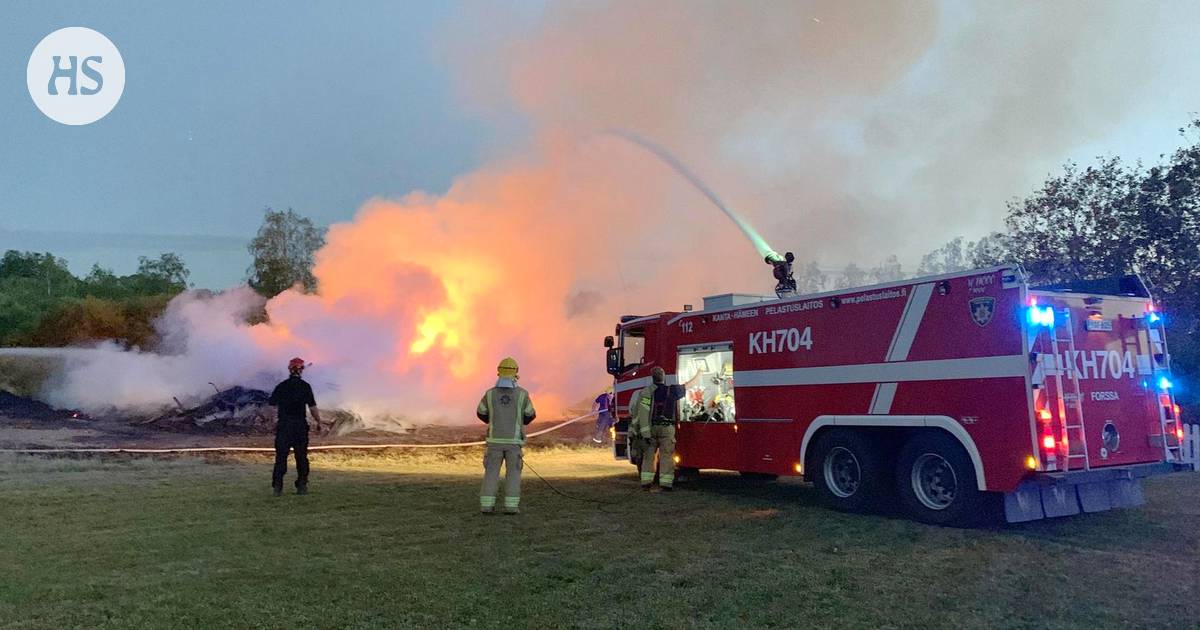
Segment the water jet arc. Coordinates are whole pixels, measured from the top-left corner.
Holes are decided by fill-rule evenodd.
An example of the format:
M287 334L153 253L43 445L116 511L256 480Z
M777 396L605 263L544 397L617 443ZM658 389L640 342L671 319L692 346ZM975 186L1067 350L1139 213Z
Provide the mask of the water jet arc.
M761 235L743 218L723 202L714 191L677 158L664 148L648 139L629 131L620 129L607 129L605 133L629 142L651 153L689 182L732 221L750 241L761 257L768 262L782 261L783 257L774 251Z

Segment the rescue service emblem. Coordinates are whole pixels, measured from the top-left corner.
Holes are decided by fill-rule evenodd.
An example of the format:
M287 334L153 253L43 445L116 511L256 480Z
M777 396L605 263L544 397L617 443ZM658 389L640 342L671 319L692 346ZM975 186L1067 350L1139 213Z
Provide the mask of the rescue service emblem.
M993 317L995 305L995 298L991 297L980 297L969 300L969 306L972 319L978 325L982 327L988 325Z
M505 393L500 396L499 400L501 404L506 406L511 404L512 400L511 395Z

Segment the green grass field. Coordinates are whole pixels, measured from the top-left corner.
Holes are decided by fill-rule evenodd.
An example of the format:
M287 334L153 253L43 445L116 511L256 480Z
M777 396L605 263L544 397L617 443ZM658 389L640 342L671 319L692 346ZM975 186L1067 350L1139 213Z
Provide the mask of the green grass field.
M527 462L564 492L613 502L603 505L560 498L527 470L521 516L477 515L479 452L450 456L315 456L311 494L270 497L268 460L0 458L0 628L116 627L179 628L247 627L764 628L825 627L1194 627L1200 617L1200 474L1183 474L1149 480L1145 508L986 530L943 529L885 517L838 514L815 506L815 492L797 482L752 486L733 476L714 474L672 494L638 492L631 469L598 450L551 449L527 451Z

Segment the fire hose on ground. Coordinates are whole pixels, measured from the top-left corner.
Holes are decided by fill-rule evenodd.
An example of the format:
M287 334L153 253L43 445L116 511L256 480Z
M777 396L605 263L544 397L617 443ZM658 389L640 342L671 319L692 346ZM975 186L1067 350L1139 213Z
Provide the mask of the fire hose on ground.
M225 446L210 447L138 448L123 447L94 448L50 448L0 449L0 453L25 454L181 454L204 453L275 453L275 447ZM378 449L428 449L485 446L486 441L478 441L432 444L400 443L376 444L335 444L309 446L308 451L363 450ZM551 427L528 434L527 439L547 434L596 415L594 411L564 421Z
M224 453L275 453L274 447L257 447L226 446L222 447L136 448L51 448L29 449L0 449L0 453L21 454L132 454L144 455L167 454ZM323 451L414 448L428 449L484 446L487 442L479 441L433 444L394 443L388 444L342 444L309 446L309 451ZM524 461L522 466L530 469L550 490L564 498L601 505L616 505L618 501L608 501L572 495L561 491ZM592 411L527 435L527 439L548 434L586 419L596 416L598 412Z

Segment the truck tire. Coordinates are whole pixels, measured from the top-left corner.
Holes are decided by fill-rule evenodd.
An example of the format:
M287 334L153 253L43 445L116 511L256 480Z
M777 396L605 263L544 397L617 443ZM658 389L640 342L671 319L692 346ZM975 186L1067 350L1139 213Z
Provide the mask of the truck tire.
M897 464L895 479L900 503L908 516L923 523L948 526L969 526L979 521L984 511L984 493L979 491L972 461L963 446L949 434L938 431L919 433L910 438L901 451Z
M890 490L887 483L888 472L877 446L864 432L854 430L835 428L823 434L817 441L809 458L809 470L813 471L811 478L823 502L834 509L855 512L868 512L877 509Z

